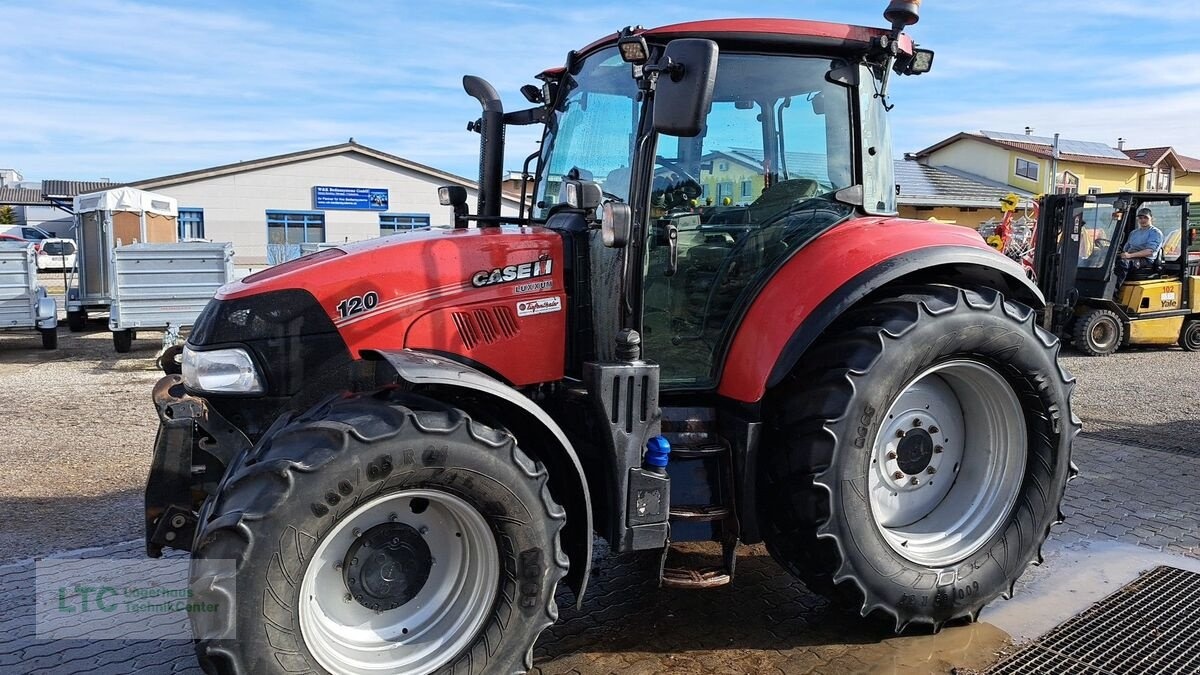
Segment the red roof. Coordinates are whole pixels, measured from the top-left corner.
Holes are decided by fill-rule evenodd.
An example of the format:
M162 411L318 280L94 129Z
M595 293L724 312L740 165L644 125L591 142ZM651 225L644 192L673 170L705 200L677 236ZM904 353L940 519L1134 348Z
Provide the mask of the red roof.
M1172 147L1167 146L1161 147L1135 149L1124 149L1121 151L1131 159L1152 166L1156 165L1167 153L1172 151Z
M1176 153L1176 156L1179 160L1184 170L1191 172L1200 172L1200 159L1189 157Z
M723 38L756 37L761 38L774 37L842 41L866 46L876 37L890 33L885 29L825 22L788 19L756 18L729 18L688 22L641 30L640 34L650 37L701 37L719 40ZM595 41L578 52L583 55L615 43L618 37L617 32ZM900 49L905 52L911 52L913 45L911 38L906 34L900 36Z

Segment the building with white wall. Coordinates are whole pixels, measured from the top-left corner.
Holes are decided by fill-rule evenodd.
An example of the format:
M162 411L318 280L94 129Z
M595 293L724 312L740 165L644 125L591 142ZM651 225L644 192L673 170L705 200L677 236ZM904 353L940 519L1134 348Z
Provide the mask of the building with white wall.
M437 187L455 184L467 188L472 212L478 191L475 181L419 164L351 141L346 143L129 183L134 187L178 199L181 236L233 242L237 265L258 266L296 257L303 243L358 241L420 227L452 225L452 209L438 204ZM517 216L519 200L505 197L501 214Z

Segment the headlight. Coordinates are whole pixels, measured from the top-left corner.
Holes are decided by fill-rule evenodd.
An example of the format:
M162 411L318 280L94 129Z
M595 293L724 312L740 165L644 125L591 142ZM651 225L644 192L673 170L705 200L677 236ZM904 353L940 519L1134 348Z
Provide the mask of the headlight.
M209 351L193 351L186 345L183 350L182 373L184 385L194 390L213 393L259 394L264 392L263 384L251 359L245 350L238 348L232 348Z

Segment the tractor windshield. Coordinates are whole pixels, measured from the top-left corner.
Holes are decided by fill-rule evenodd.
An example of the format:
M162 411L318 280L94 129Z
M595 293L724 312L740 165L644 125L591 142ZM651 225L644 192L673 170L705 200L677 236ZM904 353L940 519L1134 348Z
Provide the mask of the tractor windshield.
M637 100L637 83L631 76L630 66L623 61L614 47L599 52L586 60L577 74L566 76L561 85L568 90L559 94L560 102L554 114L548 121L543 146L542 166L535 196L534 217L544 218L552 205L561 201L559 193L563 180L569 177L599 182L604 191L622 200L627 199L631 178L629 168L638 124L640 104Z

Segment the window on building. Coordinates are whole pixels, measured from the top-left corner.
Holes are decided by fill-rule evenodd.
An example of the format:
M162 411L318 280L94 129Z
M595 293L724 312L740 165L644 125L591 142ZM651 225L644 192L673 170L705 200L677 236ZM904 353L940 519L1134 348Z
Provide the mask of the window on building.
M318 211L267 211L268 242L267 255L269 264L276 264L297 258L308 252L304 250L303 244L313 244L325 241L325 213Z
M1034 181L1038 180L1039 174L1039 165L1033 162L1019 158L1016 159L1016 170L1015 172L1017 176L1026 178Z
M1145 176L1145 191L1158 191L1165 192L1170 191L1171 185L1171 171L1168 167L1167 169L1152 169L1147 172Z
M180 240L195 239L204 239L204 220L203 209L199 208L188 208L180 207L178 210L177 222L178 228L178 236Z
M1095 195L1096 194L1101 194L1102 188L1098 186L1088 186L1087 194Z
M753 184L752 180L744 180L741 184L741 197L751 197L753 189Z
M1056 182L1056 192L1059 194L1077 194L1079 186L1079 176L1069 171L1064 171L1059 173Z
M379 215L380 232L381 236L385 236L413 230L429 229L431 224L429 214L399 214L383 213Z

